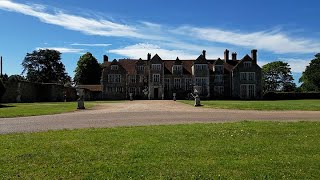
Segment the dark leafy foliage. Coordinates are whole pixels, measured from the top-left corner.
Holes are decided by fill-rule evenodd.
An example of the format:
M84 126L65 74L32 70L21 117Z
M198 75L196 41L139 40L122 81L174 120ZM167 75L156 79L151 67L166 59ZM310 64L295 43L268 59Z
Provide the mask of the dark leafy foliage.
M315 59L311 60L310 64L307 66L305 70L302 74L302 76L299 80L299 82L303 82L302 83L301 87L303 91L320 91L320 53L319 53L315 55Z
M6 89L3 83L1 77L0 80L0 101L1 103L1 98L5 92L6 90Z
M100 84L101 74L102 69L100 65L97 60L91 53L87 52L87 53L80 57L80 58L77 64L77 69L76 67L74 81L77 84L85 84L89 85L96 84Z
M287 92L294 91L296 86L293 82L293 77L291 71L290 65L287 63L280 61L274 61L276 62L271 62L267 64L262 67L263 75L264 88L264 92L275 91L283 91Z
M26 78L28 81L42 83L58 83L63 84L71 81L71 79L67 74L65 70L65 67L61 61L61 56L60 58L61 53L59 51L47 49L40 49L29 54L28 52L22 63L23 69L24 69L22 73L26 73Z

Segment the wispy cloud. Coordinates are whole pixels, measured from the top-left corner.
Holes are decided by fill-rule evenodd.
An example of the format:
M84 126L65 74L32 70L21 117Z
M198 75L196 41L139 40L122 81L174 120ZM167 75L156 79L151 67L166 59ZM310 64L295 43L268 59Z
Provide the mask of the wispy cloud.
M191 54L187 52L180 50L172 50L164 49L159 46L152 44L140 43L122 48L114 49L108 51L111 53L113 53L127 57L132 58L138 59L139 58L146 59L147 55L146 52L151 53L153 57L153 55L157 54L163 59L176 59L177 55L180 59L193 59L200 55L198 54Z
M56 50L60 52L61 53L75 53L79 54L77 53L81 54L84 53L85 50L83 49L70 48L60 47L39 47L35 49L47 49Z
M73 43L69 45L74 46L82 46L97 47L105 47L113 45L111 44L95 44L81 43Z
M110 36L130 38L135 38L139 40L145 40L152 41L153 44L157 44L168 49L178 49L193 55L195 50L200 50L203 46L198 44L204 44L211 49L218 49L220 50L227 46L234 46L243 49L255 48L279 54L294 53L302 54L309 53L315 53L319 51L320 47L320 43L308 38L298 37L293 37L279 30L275 31L263 31L252 32L234 31L226 29L219 29L212 27L207 28L191 26L178 26L174 27L145 21L132 22L131 24L125 24L105 19L99 18L87 17L76 15L52 8L39 4L27 4L17 3L10 0L1 0L0 9L19 13L38 18L42 22L59 26L86 34L91 35L106 36Z
M173 33L184 35L206 41L230 44L231 45L242 46L250 48L256 48L265 50L277 53L313 53L319 51L320 43L312 40L300 38L293 38L279 31L274 31L266 32L268 31L263 31L248 33L235 32L231 31L218 29L214 28L201 28L189 26L183 26L173 31Z

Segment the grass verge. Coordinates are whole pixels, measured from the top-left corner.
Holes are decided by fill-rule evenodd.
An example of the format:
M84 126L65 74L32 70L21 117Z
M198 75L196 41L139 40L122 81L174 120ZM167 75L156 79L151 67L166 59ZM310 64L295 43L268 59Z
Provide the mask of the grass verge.
M35 133L0 135L0 179L28 178L41 179L80 179L85 178L92 179L172 179L215 179L219 178L226 179L320 179L320 173L320 123L314 122L281 123L277 122L245 122L214 124L202 124L138 127L127 127L103 129L90 129L55 131Z
M39 102L41 103L13 103L1 104L0 107L0 118L18 117L27 116L45 115L62 113L75 111L77 107L77 102L43 102L45 103ZM85 102L85 106L88 110L89 109L99 104L100 103L109 103L120 102L118 101L87 101Z
M205 100L200 103L206 108L227 109L253 110L293 110L314 111L320 111L320 100L281 100L271 101L261 100L253 101L231 100ZM186 103L187 104L194 105L194 101L192 100L181 100L180 102Z

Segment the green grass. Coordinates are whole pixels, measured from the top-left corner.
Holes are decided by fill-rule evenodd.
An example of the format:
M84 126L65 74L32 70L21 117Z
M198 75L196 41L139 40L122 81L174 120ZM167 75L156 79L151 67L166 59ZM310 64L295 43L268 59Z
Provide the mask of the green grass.
M245 121L234 123L181 125L138 127L128 127L100 129L66 130L35 133L0 135L0 179L14 179L19 177L23 179L91 179L173 179L231 179L320 179L320 122L312 122L281 123L277 122L249 122Z
M201 103L204 107L208 108L225 109L231 109L252 110L293 110L314 111L320 111L320 100L286 100L268 101L264 100L254 101L230 100L209 100L207 101L201 101ZM186 103L187 104L194 105L194 101L190 100L181 100L180 102Z
M42 115L55 114L69 112L75 111L77 107L77 102L46 102L44 103L14 103L0 104L1 108L0 109L0 118L9 117L14 117L31 116ZM89 109L95 106L100 103L108 103L119 102L117 101L87 101L85 102L85 106L88 110Z

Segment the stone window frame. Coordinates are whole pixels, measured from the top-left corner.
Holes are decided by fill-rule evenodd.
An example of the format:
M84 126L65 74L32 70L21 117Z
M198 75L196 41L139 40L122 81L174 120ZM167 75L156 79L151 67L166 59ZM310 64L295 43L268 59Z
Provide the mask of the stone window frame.
M214 86L214 92L218 94L219 96L224 95L224 86Z
M156 83L160 83L160 74L153 74L153 82Z
M181 74L183 69L182 65L173 65L172 69L173 73L176 73Z
M111 83L121 83L121 74L108 74L108 82Z
M191 78L185 78L185 90L192 90L193 84L193 79Z
M174 88L177 89L181 89L182 88L181 83L182 79L181 81L181 78L174 78Z
M207 67L208 69L208 65L206 64L195 64L195 70L197 71L201 71L206 70Z
M136 75L129 75L128 80L129 78L129 83L136 83L136 78L137 80Z
M119 66L117 65L111 65L111 70L118 70L119 68Z
M161 64L152 64L152 70L161 70Z
M170 78L164 78L164 86L165 90L170 90Z
M219 83L223 83L224 82L223 75L221 74L217 75L215 75L214 78L214 82Z
M146 68L142 65L138 65L137 68L138 71L144 71L144 68Z
M254 84L240 84L240 97L243 98L255 98L256 94L256 85Z
M133 95L136 95L136 87L129 87L128 89L128 93L133 93Z
M224 71L224 65L215 65L214 67L214 71L217 73L223 73Z
M243 66L246 68L248 68L252 66L252 62L250 61L245 61L244 63L243 61Z

